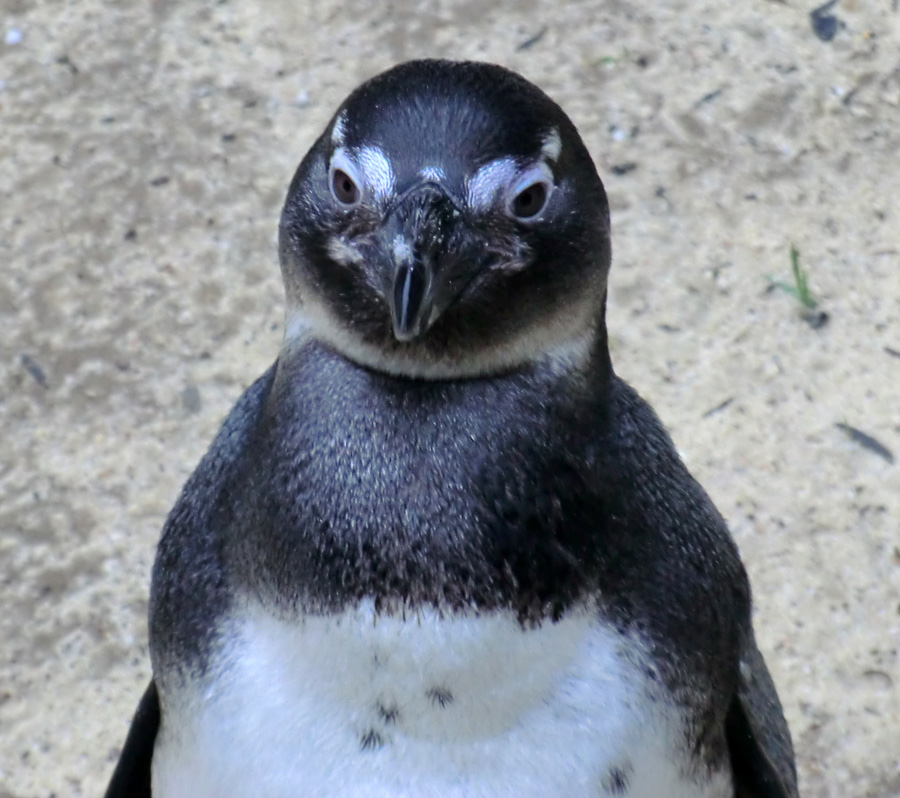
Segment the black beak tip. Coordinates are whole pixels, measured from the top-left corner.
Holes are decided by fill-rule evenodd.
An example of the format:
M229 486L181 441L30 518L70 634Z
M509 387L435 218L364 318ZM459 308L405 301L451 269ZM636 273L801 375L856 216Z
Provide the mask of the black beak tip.
M393 320L393 333L395 340L401 343L406 343L411 341L417 337L418 331L415 327L411 326L402 319L394 315Z

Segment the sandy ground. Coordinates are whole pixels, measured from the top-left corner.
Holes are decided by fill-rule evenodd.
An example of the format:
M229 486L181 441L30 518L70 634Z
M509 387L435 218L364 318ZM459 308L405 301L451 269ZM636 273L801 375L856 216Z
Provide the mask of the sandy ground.
M804 796L900 796L900 466L835 425L854 426L900 454L900 23L897 1L844 0L832 9L840 25L829 43L814 36L807 3L745 2L395 2L389 15L374 3L154 3L1 1L0 8L0 447L0 797L98 796L106 783L148 672L146 613L150 566L163 518L233 401L277 354L282 326L282 292L274 246L278 212L292 170L345 94L361 80L400 60L423 55L488 59L516 68L558 98L579 126L603 173L613 208L614 263L609 325L616 368L650 400L669 426L687 462L729 520L755 585L757 629L793 729ZM768 276L789 280L792 242L828 321L818 330L803 320L791 295L769 287Z

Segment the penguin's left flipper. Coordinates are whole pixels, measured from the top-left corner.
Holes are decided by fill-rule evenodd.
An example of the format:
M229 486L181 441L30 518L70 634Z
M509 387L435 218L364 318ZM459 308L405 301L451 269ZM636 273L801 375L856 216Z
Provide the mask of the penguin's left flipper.
M120 757L106 792L104 798L151 798L151 763L154 746L160 722L160 710L157 689L152 679L141 700L132 722Z
M740 660L738 687L730 705L726 721L726 737L732 764L736 798L798 798L797 778L790 734L775 687L751 631L744 640Z

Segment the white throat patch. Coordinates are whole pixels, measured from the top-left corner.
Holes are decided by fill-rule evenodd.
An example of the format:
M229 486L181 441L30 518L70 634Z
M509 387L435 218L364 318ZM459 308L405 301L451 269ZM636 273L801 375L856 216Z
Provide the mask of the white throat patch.
M434 380L472 378L501 372L529 363L543 362L556 372L561 373L582 367L590 357L593 345L593 329L577 312L585 313L584 309L576 309L568 316L559 318L538 329L530 330L504 347L486 348L472 353L462 362L429 361L413 356L387 352L380 348L364 342L340 325L321 301L311 294L301 305L289 306L285 318L285 330L282 349L288 351L311 340L317 340L329 346L354 363L388 374ZM329 251L332 257L346 263L355 263L359 252L338 240L329 243ZM403 256L406 241L394 240L395 253Z

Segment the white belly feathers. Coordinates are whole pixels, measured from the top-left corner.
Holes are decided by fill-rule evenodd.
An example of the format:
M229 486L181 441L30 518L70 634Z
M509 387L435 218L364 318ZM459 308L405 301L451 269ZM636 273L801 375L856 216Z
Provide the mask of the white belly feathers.
M223 628L220 652L206 677L162 690L163 721L153 758L154 798L378 798L427 797L628 796L632 798L716 798L731 795L730 779L719 778L704 786L684 783L668 733L679 720L673 707L651 697L652 685L645 680L640 646L622 637L587 611L573 611L557 623L546 621L540 628L524 631L510 612L473 617L444 616L432 610L403 618L376 615L370 602L338 615L280 620L255 604Z

